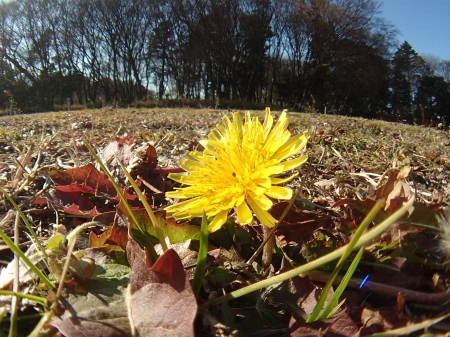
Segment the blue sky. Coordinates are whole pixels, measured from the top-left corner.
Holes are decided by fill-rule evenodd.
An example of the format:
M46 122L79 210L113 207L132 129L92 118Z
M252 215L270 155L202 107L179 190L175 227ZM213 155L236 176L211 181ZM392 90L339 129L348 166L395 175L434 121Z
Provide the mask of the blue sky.
M434 55L444 60L450 60L450 0L381 0L380 15L395 25L400 32L397 38L399 42L408 41L415 51L421 55Z

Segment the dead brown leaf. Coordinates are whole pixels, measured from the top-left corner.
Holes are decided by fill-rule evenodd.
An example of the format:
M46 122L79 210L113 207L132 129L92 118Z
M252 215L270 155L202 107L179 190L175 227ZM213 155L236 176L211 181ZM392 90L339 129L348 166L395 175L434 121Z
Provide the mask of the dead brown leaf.
M385 206L385 210L388 210L390 206L392 200L398 197L402 197L409 198L412 194L411 187L404 181L408 176L412 168L408 165L404 165L400 170L396 169L390 169L385 172L381 178L375 192L375 196L376 200L385 199L386 201ZM387 176L387 182L382 178Z
M279 226L277 230L276 235L283 238L283 242L287 244L291 242L301 242L309 239L313 232L317 229L331 224L331 215L321 213L313 211L300 210L293 206L288 212ZM270 209L270 213L277 219L279 218L288 204L287 202L281 202L276 204Z
M289 332L289 336L294 337L302 337L306 336L317 337L356 337L360 336L358 327L344 310L341 310L330 318L325 320L308 323L291 319Z
M156 262L151 269L147 266L145 253L134 240L130 239L127 246L127 253L129 262L132 269L128 291L128 306L129 316L134 332L142 336L181 336L185 337L194 336L194 322L197 312L197 303L190 284L178 255L174 250L170 249L163 254Z

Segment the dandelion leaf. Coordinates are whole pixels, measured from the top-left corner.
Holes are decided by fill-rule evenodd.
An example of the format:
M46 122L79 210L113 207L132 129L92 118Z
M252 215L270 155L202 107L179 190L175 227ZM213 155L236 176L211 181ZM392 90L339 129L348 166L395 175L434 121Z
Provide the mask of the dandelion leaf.
M161 229L164 237L168 237L171 243L176 243L184 241L191 239L195 240L199 238L200 227L189 224L189 222L185 221L181 223L177 223L175 220L166 218L166 211L156 211L154 213L159 223L157 224ZM154 226L151 221L145 209L141 209L137 210L134 210L135 215L141 227L151 236L156 238L156 232ZM140 235L138 230L134 230L134 224L132 224L132 229L133 237Z

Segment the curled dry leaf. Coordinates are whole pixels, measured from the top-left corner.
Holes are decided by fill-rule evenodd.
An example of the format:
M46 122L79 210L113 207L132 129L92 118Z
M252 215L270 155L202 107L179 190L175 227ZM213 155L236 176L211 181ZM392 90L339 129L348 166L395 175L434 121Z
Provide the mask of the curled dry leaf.
M398 197L403 197L408 198L412 195L412 191L410 186L404 181L408 176L412 168L408 165L404 165L400 170L396 169L390 169L385 172L381 178L375 193L376 200L379 200L383 198L386 199L385 210L388 210L390 206L392 200ZM383 179L387 175L387 182Z

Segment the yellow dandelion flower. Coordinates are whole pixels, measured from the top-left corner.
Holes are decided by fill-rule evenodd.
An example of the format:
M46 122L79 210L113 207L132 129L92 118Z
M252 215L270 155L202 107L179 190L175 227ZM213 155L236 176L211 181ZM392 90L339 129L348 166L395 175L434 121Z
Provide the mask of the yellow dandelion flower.
M223 117L223 125L218 125L210 133L207 140L201 142L205 149L202 153L197 151L188 153L185 160L180 165L189 174L170 173L169 178L188 186L166 193L171 198L188 199L165 208L167 212L172 213L175 219L184 219L202 216L204 210L208 218L213 218L209 225L209 231L213 232L217 230L226 222L230 209L235 208L238 222L242 225L249 224L253 218L253 214L266 226L273 227L277 221L268 211L274 203L270 198L279 199L290 199L292 195L292 190L286 187L276 186L294 178L296 174L283 178L271 177L283 172L291 170L302 164L307 160L307 156L300 156L291 160L286 159L299 153L305 146L310 135L306 132L292 136L287 129L289 121L284 111L275 124L269 108L267 108L264 123L246 113L244 122L239 112L233 113L231 122L227 116Z

